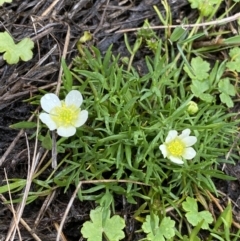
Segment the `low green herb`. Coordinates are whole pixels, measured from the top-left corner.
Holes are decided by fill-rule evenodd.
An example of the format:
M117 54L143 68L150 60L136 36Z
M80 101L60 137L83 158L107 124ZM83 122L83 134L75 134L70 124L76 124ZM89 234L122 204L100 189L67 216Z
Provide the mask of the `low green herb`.
M210 225L213 221L213 218L210 212L208 211L198 211L198 207L197 203L195 199L190 197L187 197L185 202L182 203L182 205L183 209L187 212L186 215L185 215L189 223L190 223L194 226L197 226L203 219L202 227L200 228L205 229L209 229L209 223Z
M91 209L90 215L91 221L86 221L83 225L81 232L84 238L85 238L89 241L102 241L104 235L104 238L108 241L117 241L122 240L125 236L124 232L122 230L125 226L125 224L124 219L119 216L120 215L115 215L110 218L110 211L108 208L107 210L102 207L97 207L96 209L92 210Z
M3 55L3 59L9 64L15 64L19 62L19 59L22 59L23 61L27 61L31 59L33 55L32 48L33 50L34 45L33 41L31 39L27 38L22 39L19 43L15 44L13 38L10 36L8 32L3 32L1 33L0 34L0 53L4 53Z
M146 219L142 226L143 231L147 234L147 240L150 241L163 241L168 240L174 237L175 235L175 221L174 221L169 217L164 217L159 224L159 218L157 215L153 214L152 215L148 215L147 214Z

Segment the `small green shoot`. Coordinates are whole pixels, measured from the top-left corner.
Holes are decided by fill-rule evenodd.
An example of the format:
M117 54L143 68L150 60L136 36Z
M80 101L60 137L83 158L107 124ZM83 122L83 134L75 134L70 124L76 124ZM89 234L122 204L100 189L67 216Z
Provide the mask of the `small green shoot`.
M22 59L23 61L27 61L31 59L32 59L33 55L32 48L33 50L34 45L33 41L29 38L25 38L20 41L19 43L15 44L13 39L6 31L0 33L0 53L4 53L3 55L3 59L9 64L17 64L19 61L19 59Z
M185 215L189 223L190 223L194 226L197 226L203 219L204 221L202 225L202 229L209 229L209 223L210 225L213 221L213 218L210 212L208 211L198 211L198 207L197 203L195 199L190 197L187 197L185 202L182 203L182 205L183 209L187 212L186 215Z
M125 223L123 218L122 218L118 215L114 215L114 216L110 218L110 211L109 209L105 209L101 207L97 207L95 210L91 210L90 215L91 221L86 221L83 225L81 232L84 238L87 238L88 241L101 241L103 240L102 235L108 241L117 241L122 240L125 236L124 232L121 230L125 227Z
M147 240L150 241L164 241L174 237L175 235L175 221L174 221L169 217L164 217L159 225L159 218L157 215L153 214L154 215L147 215L146 219L142 226L143 231L147 234Z

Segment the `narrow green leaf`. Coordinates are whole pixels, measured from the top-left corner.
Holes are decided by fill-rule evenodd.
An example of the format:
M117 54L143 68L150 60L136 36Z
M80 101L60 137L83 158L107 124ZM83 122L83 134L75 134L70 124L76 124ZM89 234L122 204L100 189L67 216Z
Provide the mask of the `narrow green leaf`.
M42 140L42 147L43 147L48 150L52 150L52 141L49 130L46 135Z
M19 122L11 125L8 127L15 129L29 129L37 127L37 123L35 122L25 121L21 121L23 122Z
M72 75L66 64L65 60L62 57L61 62L64 73L64 77L63 80L64 87L69 93L72 89L72 85L73 81L72 79Z

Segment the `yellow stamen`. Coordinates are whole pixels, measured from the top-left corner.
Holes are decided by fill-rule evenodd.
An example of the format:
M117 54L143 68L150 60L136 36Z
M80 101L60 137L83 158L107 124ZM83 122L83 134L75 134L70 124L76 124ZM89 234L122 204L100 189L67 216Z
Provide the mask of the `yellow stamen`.
M167 144L167 148L169 153L174 156L178 156L178 157L183 155L185 147L185 144L179 139L174 139L174 140Z
M55 107L51 110L50 115L53 120L57 125L58 126L65 126L73 125L74 127L74 124L77 120L80 110L80 109L73 105L68 106L63 102L61 106L59 107L60 106Z

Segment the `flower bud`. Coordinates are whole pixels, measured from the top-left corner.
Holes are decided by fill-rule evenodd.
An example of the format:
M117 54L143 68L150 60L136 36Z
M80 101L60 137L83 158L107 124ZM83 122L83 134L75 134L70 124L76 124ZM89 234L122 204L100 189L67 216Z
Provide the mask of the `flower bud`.
M193 101L190 101L188 104L187 112L191 115L193 115L197 113L199 109L197 103Z

